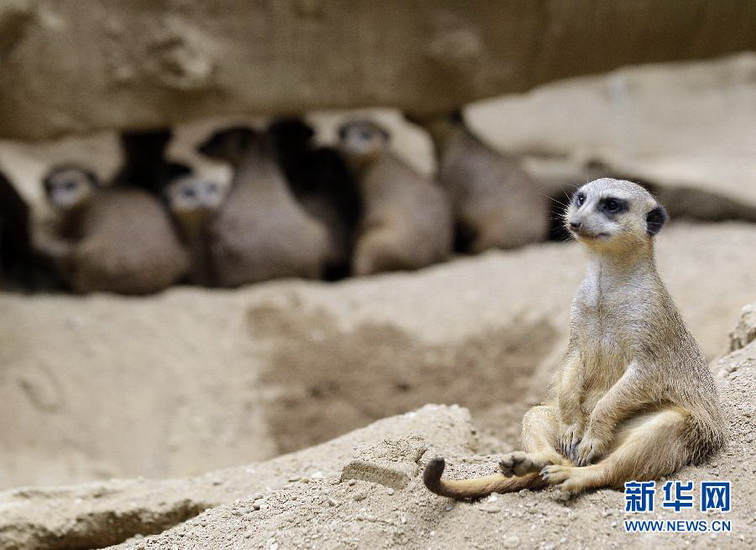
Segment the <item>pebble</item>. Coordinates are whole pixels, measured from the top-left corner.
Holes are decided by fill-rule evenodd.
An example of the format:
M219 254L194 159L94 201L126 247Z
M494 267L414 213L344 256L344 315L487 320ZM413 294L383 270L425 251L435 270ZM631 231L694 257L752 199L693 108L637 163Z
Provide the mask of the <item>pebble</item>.
M390 495L394 495L395 491L393 488L388 488L386 491L387 494Z
M506 538L505 538L502 544L505 548L516 548L520 546L520 541L519 537L515 536L511 536Z

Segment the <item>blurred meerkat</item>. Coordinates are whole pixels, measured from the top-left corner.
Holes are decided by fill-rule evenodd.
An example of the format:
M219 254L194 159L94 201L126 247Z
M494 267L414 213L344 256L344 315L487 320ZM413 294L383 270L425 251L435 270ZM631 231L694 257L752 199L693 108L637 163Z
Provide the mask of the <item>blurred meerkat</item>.
M199 175L190 174L177 177L166 186L164 194L168 210L170 211L189 250L191 262L190 275L190 281L195 284L208 285L213 283L212 268L210 261L207 227L210 218L222 205L226 196L227 188L211 178Z
M166 212L158 198L141 189L125 186L101 187L94 173L75 165L53 167L43 180L47 200L61 217L57 234L60 239L59 246L52 252L62 277L76 293L85 293L101 291L128 294L149 294L165 289L185 275L189 261Z
M353 274L364 275L387 271L418 269L446 259L451 252L452 236L452 222L450 209L444 192L430 179L420 174L389 151L389 134L385 129L370 121L358 120L344 124L339 131L341 148L359 183L364 205L364 212L353 260Z
M337 280L349 274L357 227L362 214L362 207L357 185L340 153L335 149L327 147L317 147L313 146L314 129L298 116L275 119L266 129L274 145L282 168L294 195L306 211L325 226L329 235L329 250L326 268L326 280Z
M168 183L184 166L166 160L166 152L173 134L170 129L142 131L124 131L119 134L119 143L122 156L122 165L112 179L112 185L121 186L131 186L145 190L159 197Z
M491 248L510 249L546 240L550 230L548 197L543 194L537 184L519 165L515 159L492 149L471 132L465 123L461 112L456 112L451 115L425 119L407 116L408 120L423 127L430 135L435 147L438 164L438 178L442 187L447 190L452 204L456 228L457 242L455 247L460 251L478 253Z
M424 474L426 486L436 494L458 498L474 498L492 493L554 485L569 493L602 487L621 487L629 480L653 480L673 473L687 464L703 462L725 444L726 436L714 382L703 355L681 317L656 270L653 253L653 240L668 216L652 195L635 183L605 178L586 184L576 192L565 216L567 228L587 250L589 261L588 272L573 302L570 341L562 362L551 401L530 410L523 419L522 436L524 451L509 453L500 463L502 474L476 479L453 481L441 480L445 462L440 457L430 461Z
M31 240L31 233L30 210L28 205L11 182L0 171L0 288L7 282L14 281L29 284L34 261Z
M233 181L225 202L209 222L208 229L210 256L217 285L231 287L282 277L297 277L317 279L322 277L328 255L328 235L323 225L307 214L292 195L277 162L269 140L257 131L247 127L234 127L217 132L197 148L199 152L210 158L227 162L234 168Z

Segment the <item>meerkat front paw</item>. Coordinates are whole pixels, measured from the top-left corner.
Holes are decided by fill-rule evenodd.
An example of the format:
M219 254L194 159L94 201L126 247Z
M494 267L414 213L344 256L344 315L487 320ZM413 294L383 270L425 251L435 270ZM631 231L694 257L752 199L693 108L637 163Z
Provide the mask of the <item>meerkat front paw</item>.
M606 442L592 434L586 434L583 438L577 445L574 450L574 456L570 457L577 466L586 466L590 464L596 459L603 455L607 446Z
M584 426L580 423L575 423L563 426L559 440L559 449L562 454L574 461L574 457L575 449L582 439L584 431Z

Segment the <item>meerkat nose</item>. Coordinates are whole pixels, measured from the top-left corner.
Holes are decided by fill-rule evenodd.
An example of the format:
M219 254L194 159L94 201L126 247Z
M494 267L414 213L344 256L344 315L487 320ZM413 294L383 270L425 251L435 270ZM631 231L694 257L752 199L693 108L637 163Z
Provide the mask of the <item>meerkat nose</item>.
M569 221L569 227L574 230L577 230L581 228L581 222L573 219Z

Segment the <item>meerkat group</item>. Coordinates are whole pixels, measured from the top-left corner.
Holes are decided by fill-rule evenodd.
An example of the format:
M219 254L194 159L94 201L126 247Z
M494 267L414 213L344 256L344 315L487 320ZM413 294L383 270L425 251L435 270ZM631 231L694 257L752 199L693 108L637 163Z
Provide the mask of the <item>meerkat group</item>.
M52 166L42 181L46 196L58 218L53 238L42 241L41 252L67 286L78 293L101 291L135 294L155 293L177 282L229 288L284 277L336 280L346 277L422 268L448 259L454 251L455 228L474 236L464 251L476 253L491 247L514 248L542 238L539 221L546 211L531 195L539 193L513 164L478 142L457 117L451 118L453 133L465 136L462 146L439 140L439 178L419 172L393 152L389 130L369 119L348 119L338 128L337 147L316 145L314 129L300 117L276 118L262 130L244 125L217 130L195 147L198 153L211 160L229 165L233 174L229 186L166 157L172 134L171 130L121 133L122 166L108 182L102 182L91 169L75 165ZM497 208L509 222L501 225L490 213Z
M44 179L46 194L59 219L56 239L43 240L42 254L69 287L80 293L101 290L129 293L156 292L178 282L208 286L231 287L283 277L334 280L377 273L421 268L443 261L456 253L478 253L492 248L511 249L549 239L551 209L547 197L514 158L491 148L467 126L460 111L440 117L405 117L427 133L436 151L436 175L425 175L404 162L394 150L388 129L369 119L349 119L338 128L337 147L317 146L315 130L299 116L274 119L266 128L236 127L218 130L197 147L197 151L212 160L227 164L234 171L230 186L165 157L173 133L169 130L121 133L122 166L110 180L102 184L91 170L69 166L53 167ZM28 207L17 199L3 204L2 220L28 217ZM14 242L21 243L17 234L2 245L6 273ZM118 214L99 215L117 204ZM134 283L123 282L136 273ZM86 252L98 242L95 253ZM30 248L20 243L17 250Z
M423 478L428 489L438 495L461 499L482 497L493 492L506 492L554 486L572 494L599 487L621 487L628 481L654 480L671 474L688 464L699 464L725 445L726 435L714 382L701 350L684 323L655 267L653 240L668 218L665 210L646 189L632 182L603 178L578 188L565 214L565 226L584 247L588 256L588 272L573 302L569 346L562 359L550 400L526 413L522 425L522 451L508 453L499 464L502 473L477 479L443 480L444 458L434 458L427 466Z

